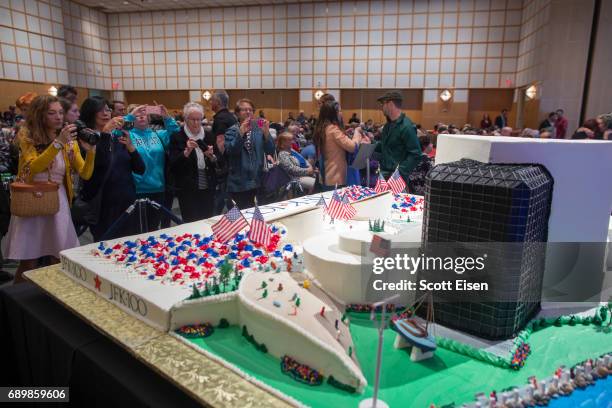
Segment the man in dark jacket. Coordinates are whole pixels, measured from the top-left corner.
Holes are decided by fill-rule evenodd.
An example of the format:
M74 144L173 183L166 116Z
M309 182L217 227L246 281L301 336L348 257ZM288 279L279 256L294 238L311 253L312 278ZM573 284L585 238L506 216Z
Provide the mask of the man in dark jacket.
M269 131L269 122L264 119L254 120L253 115L255 108L253 102L248 99L240 99L236 105L236 112L239 122L225 131L225 153L228 159L229 171L227 178L227 192L241 209L253 207L255 198L262 181L265 156L274 154L275 147Z
M226 182L228 169L227 164L227 158L224 152L225 132L237 122L235 115L228 110L229 96L223 91L216 91L211 98L211 108L215 113L212 126L211 139L206 138L206 144L216 146L221 154L217 155L216 178L216 189L214 211L215 215L222 213L227 199L226 186Z
M495 121L495 125L498 129L502 129L507 126L508 123L507 118L507 114L508 110L503 108L500 115L496 117Z
M389 177L399 165L399 171L404 180L407 184L409 175L416 167L421 159L421 150L415 127L413 123L401 110L401 106L403 98L401 93L397 91L390 91L381 96L378 100L387 119L387 122L382 131L381 141L376 145L375 152L381 153L380 162L382 174L385 178Z

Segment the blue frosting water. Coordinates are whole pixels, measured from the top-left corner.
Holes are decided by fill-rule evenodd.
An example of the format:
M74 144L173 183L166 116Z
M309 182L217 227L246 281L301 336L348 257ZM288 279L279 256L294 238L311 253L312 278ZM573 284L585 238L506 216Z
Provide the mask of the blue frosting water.
M594 385L583 390L577 389L569 397L563 397L552 400L549 404L549 408L573 408L577 407L584 408L608 408L612 407L612 376L609 376L605 379L596 381Z

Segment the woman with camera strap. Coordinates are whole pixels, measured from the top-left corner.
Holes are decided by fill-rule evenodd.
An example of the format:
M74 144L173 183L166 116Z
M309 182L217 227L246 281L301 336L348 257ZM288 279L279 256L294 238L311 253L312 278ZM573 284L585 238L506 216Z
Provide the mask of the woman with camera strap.
M87 153L84 161L79 146L74 140L76 136L76 126L72 124L64 126L64 114L61 104L55 96L43 95L35 98L30 107L26 125L21 130L18 136L20 153L18 169L19 178L25 183L50 181L58 185L57 193L59 204L58 211L52 215L11 216L8 236L8 258L20 261L15 277L15 283L23 281L22 273L36 267L38 258L50 255L57 264L60 251L80 245L70 215L70 206L73 196L71 169L75 169L83 179L89 179L93 173L96 147L82 141L83 148Z
M133 144L129 135L130 124L126 124L122 117L111 118L111 111L106 100L101 97L95 96L84 100L81 109L81 119L86 127L94 130L101 136L97 146L97 153L93 175L90 180L84 182L81 194L83 200L92 204L93 222L89 227L95 241L99 241L113 224L136 199L136 188L132 174L143 174L145 170L145 165L140 155ZM133 217L125 220L124 224L119 226L107 239L112 239L137 233Z

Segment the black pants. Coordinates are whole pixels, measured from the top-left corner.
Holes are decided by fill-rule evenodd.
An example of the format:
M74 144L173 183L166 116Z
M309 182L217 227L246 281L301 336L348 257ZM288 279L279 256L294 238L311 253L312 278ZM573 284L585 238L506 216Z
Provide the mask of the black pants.
M143 232L151 232L160 229L161 211L154 208L150 205L146 205L146 223L143 219ZM159 193L137 193L137 199L148 198L162 205L164 204L165 192L161 192ZM134 217L136 225L140 226L140 222L138 213L138 209L132 216Z
M250 190L241 192L229 192L230 199L235 202L239 209L251 208L255 206L254 200L257 193L257 189ZM233 207L232 203L228 203L228 209L231 209Z
M182 190L177 192L177 196L182 218L184 222L193 222L212 217L215 203L215 191L212 189L207 189L205 190Z

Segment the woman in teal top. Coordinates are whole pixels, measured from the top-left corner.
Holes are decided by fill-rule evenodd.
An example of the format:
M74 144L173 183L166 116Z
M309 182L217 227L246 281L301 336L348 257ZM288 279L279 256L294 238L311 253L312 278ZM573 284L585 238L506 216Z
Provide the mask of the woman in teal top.
M149 125L149 118L147 114L147 107L143 105L137 107L125 117L125 121L133 122L134 126L130 133L131 140L145 164L145 174L133 174L137 198L148 198L163 205L166 187L165 172L166 151L172 134L180 131L180 127L174 119L170 117L164 105L159 105L159 114L163 117L165 129L154 131ZM147 216L148 232L158 230L161 217L161 212L149 206L147 210Z

